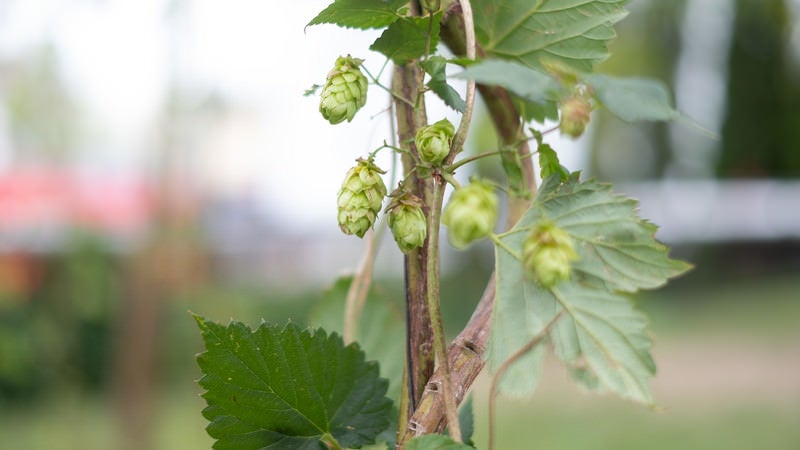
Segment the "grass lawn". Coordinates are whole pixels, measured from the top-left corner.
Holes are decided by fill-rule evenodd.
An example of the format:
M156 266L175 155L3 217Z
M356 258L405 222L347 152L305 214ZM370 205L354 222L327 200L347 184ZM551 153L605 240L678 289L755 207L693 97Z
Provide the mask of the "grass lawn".
M654 352L660 371L653 384L657 400L664 409L656 412L612 398L586 394L567 379L560 367L550 366L534 398L523 401L500 398L496 450L556 449L561 450L676 450L800 450L800 278L785 278L723 283L689 289L669 289L639 299L639 305L651 315L656 341ZM30 405L0 406L0 450L122 450L113 405L107 397L71 393L50 396ZM190 373L196 373L192 356L199 348L177 348L180 358L173 358L170 363L183 367L160 394L152 411L153 448L140 450L194 450L211 448L212 441L204 431L206 422L200 413L204 405ZM486 390L488 383L485 375L476 386L476 442L479 448L486 449ZM200 344L192 324L181 304L179 320L186 320L187 332ZM213 303L222 309L216 314L224 318L232 306ZM257 317L240 317L251 323L257 322Z
M551 399L526 405L505 401L499 413L496 448L515 450L531 449L620 450L658 450L662 449L699 450L723 449L728 450L800 450L800 406L793 408L778 408L768 405L754 405L743 403L716 408L702 407L700 411L677 411L653 412L612 400L592 398L578 402L559 403ZM476 443L485 449L486 435L485 429L479 429L476 435ZM480 413L476 419L484 422Z
M800 405L792 407L747 403L704 405L689 411L682 408L654 412L613 399L580 394L574 388L572 392L542 393L525 402L504 399L499 402L499 410L496 449L501 450L552 449L619 450L707 450L714 449L737 450L797 450L800 446ZM120 449L116 432L118 426L108 405L99 398L62 397L57 401L33 406L7 414L0 414L0 448L12 450L106 450ZM154 450L194 450L211 448L212 441L203 430L206 423L199 412L203 405L195 393L175 391L161 398L154 416ZM475 403L477 428L475 441L480 448L486 448L485 395L479 394Z

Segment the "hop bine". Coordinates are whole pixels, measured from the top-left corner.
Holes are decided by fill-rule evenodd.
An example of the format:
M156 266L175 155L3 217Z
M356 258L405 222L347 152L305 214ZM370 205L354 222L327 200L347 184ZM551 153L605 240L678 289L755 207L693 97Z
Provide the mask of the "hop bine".
M372 227L381 209L382 203L387 191L381 175L386 172L376 166L371 158L367 160L359 158L356 166L349 170L342 184L337 200L338 212L337 216L340 229L346 234L361 237Z
M353 58L349 56L337 58L334 68L329 72L321 93L321 99L319 109L324 118L332 124L337 124L346 120L350 122L361 107L366 103L367 89L368 84L367 79L361 71L360 66L363 60L357 58Z
M418 131L415 137L415 145L420 158L424 162L436 166L440 164L450 152L450 147L455 131L454 127L447 119L443 119L435 123L422 127Z
M523 244L522 263L527 278L536 281L545 288L549 288L562 281L569 279L571 272L571 263L578 258L571 236L564 230L547 221L535 226Z
M472 242L486 236L493 231L498 215L498 199L491 184L481 181L475 181L470 184L455 190L443 212L442 221L448 228L448 234L451 244L457 248L464 248Z

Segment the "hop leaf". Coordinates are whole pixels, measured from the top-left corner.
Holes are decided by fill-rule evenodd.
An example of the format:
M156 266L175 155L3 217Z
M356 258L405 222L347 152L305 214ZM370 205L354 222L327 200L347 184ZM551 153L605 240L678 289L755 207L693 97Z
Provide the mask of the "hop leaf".
M422 203L419 198L411 194L405 194L401 195L394 200L387 209L389 213L388 220L389 226L396 242L398 246L403 253L407 253L411 250L422 246L427 236L427 222L422 207Z
M590 120L590 114L592 110L592 105L584 98L579 96L575 96L567 99L560 105L561 115L559 126L561 133L576 138L582 135L585 130L586 126Z
M449 239L452 245L457 248L464 248L473 241L487 236L494 228L497 218L498 199L491 185L481 181L476 181L468 185L457 189L453 194L442 215L442 223L449 228Z
M415 143L419 156L422 161L432 165L439 165L450 152L450 145L455 132L454 126L446 118L435 123L420 128L415 137Z
M523 245L522 261L526 276L530 279L537 281L545 288L549 288L561 281L569 279L571 271L571 262L578 258L572 238L567 232L546 221L535 226Z
M225 326L195 316L205 343L205 351L196 359L204 375L198 382L206 391L203 395L209 405L202 413L210 422L207 431L216 441L213 448L245 450L266 449L325 449L324 443L334 443L337 448L357 448L374 443L377 437L390 423L392 401L385 397L388 382L379 377L378 364L366 361L363 351L355 344L345 346L339 336L321 330L304 329L292 324L283 327L262 323L256 330L236 321Z
M322 91L319 109L324 118L332 124L338 124L345 120L350 122L361 107L366 103L367 89L367 79L359 68L363 60L356 58L348 56L337 58L334 68L330 71Z
M343 182L337 199L338 211L337 216L340 228L346 234L361 237L372 227L381 208L383 199L388 192L381 176L384 172L374 164L372 160L357 159L357 165L349 170Z

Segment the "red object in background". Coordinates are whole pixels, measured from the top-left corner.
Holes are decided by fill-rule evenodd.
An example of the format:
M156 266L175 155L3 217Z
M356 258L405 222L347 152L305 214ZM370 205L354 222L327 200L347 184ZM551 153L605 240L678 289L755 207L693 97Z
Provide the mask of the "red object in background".
M36 288L40 285L43 272L45 271L43 261L31 254L23 252L14 252L6 254L0 254L0 302L6 301L11 302L22 302L28 300Z
M61 169L36 168L23 169L0 173L0 233L41 227L66 228L75 227L91 229L102 233L123 234L140 230L148 225L154 216L155 206L153 190L144 179L131 176L99 175L85 175Z

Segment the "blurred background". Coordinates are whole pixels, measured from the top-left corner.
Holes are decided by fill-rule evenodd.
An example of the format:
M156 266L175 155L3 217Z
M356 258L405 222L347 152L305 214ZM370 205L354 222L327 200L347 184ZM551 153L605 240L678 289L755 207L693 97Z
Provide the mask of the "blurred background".
M331 127L317 114L318 99L301 94L322 81L339 52L362 57L372 72L379 73L384 59L366 49L378 34L304 26L328 1L300 0L283 7L254 0L1 0L0 11L0 449L209 449L194 355L203 348L189 310L214 319L305 323L322 290L358 265L362 243L337 231L334 202L342 177L354 159L378 147L389 134L386 96L372 87L369 103L351 124ZM588 133L576 142L550 138L568 168L618 184L618 190L640 199L642 215L661 226L658 237L674 248L673 255L695 263L695 270L662 290L641 295L637 301L652 317L659 374L653 385L662 408L654 412L616 400L582 393L554 363L532 401L500 401L499 448L620 449L800 449L800 162L800 0L640 0L630 5L631 15L619 25L612 58L600 67L607 74L655 76L672 87L678 109L718 136L715 140L687 123L630 125L596 112ZM446 252L444 304L448 330L455 333L467 319L491 270L491 249L479 245L464 253ZM376 275L391 297L401 299L401 258L392 245L383 245ZM485 116L480 115L470 140L474 148L496 147ZM478 443L485 440L485 379L477 386ZM434 101L431 115L457 117ZM492 177L498 169L482 165L477 168Z

